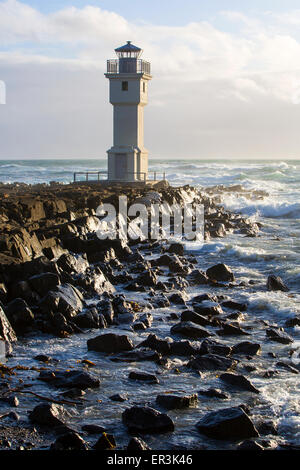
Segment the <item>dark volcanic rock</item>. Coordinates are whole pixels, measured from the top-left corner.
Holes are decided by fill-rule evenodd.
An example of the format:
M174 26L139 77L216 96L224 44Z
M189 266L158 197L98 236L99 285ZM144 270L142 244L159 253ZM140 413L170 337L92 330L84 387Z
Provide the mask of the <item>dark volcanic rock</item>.
M155 375L143 372L136 372L132 371L131 373L130 371L128 378L131 380L135 380L142 381L153 384L158 384L159 382L158 378Z
M237 450L246 451L263 451L264 449L264 447L256 441L254 440L245 440L237 446Z
M194 395L185 396L175 395L158 395L156 399L156 402L161 406L166 409L180 409L185 408L196 405L198 401L198 398L196 394L192 394Z
M12 327L5 314L1 306L0 307L0 342L2 339L5 343L5 348L7 352L9 352L11 348L10 344L15 342L17 339L15 332Z
M245 341L234 345L232 348L232 354L237 354L244 355L253 356L260 353L261 351L261 345L257 343L253 343Z
M128 399L127 395L123 394L115 394L109 397L110 399L111 400L115 402L123 402L128 400Z
M206 354L208 355L199 356L190 360L187 366L196 370L205 372L206 371L213 371L217 370L222 371L226 371L233 368L237 366L237 361L232 359L211 354Z
M123 422L131 433L156 434L165 433L174 431L174 424L172 420L169 416L149 407L143 407L136 406L125 410L122 415L122 420Z
M232 353L232 348L229 346L220 343L214 340L210 339L204 339L206 340L202 341L199 353L200 355L211 354L215 354L221 356L230 356Z
M190 321L186 322L181 322L175 325L171 328L171 333L177 335L185 336L186 337L195 339L204 338L212 335L212 333Z
M88 450L88 447L84 440L80 437L80 435L74 432L69 432L58 437L55 442L51 445L50 450L57 451L71 450L76 451Z
M211 321L205 317L193 311L189 310L185 310L181 315L181 322L192 322L198 325L203 326L211 326Z
M249 391L258 394L260 393L258 389L244 376L231 373L223 373L225 374L221 374L220 379L221 380L227 384L232 386L237 389L242 390Z
M208 301L202 301L200 305L197 305L193 304L193 307L196 313L197 313L204 316L213 316L220 315L224 312L223 311L219 304L206 300Z
M160 338L158 337L154 334L149 334L149 335L146 340L138 344L137 348L139 348L143 347L152 349L162 354L169 354L171 351L171 342Z
M289 290L289 289L285 284L280 277L273 275L269 275L267 281L267 289L270 291L279 291L288 292Z
M90 388L97 388L101 385L99 379L84 371L79 370L59 371L54 370L52 371L40 371L39 379L43 381L51 384L58 388L77 388L83 390Z
M142 348L140 349L135 349L130 351L122 352L112 357L110 357L110 360L114 362L130 362L153 361L157 361L161 359L161 354L156 351L149 348Z
M206 273L208 277L212 280L217 281L231 282L235 280L234 275L230 268L227 265L223 264L217 264L208 269L207 269Z
M183 256L184 252L184 246L180 243L172 243L168 249L167 248L167 252L181 256Z
M221 325L222 327L223 328L217 331L218 335L223 336L247 336L251 334L249 333L243 329L237 324L229 323L222 322Z
M175 341L171 343L171 351L170 351L172 355L187 356L195 355L199 354L200 348L200 343L196 342L192 342L188 340L183 340L179 341Z
M137 452L145 450L151 450L151 449L142 439L135 437L133 437L129 442L127 447L127 451L130 452Z
M112 434L108 434L104 432L93 447L93 449L98 451L105 450L111 450L115 448L116 446L116 442L114 437Z
M42 297L46 295L50 290L55 289L59 284L60 286L60 280L59 276L55 273L43 273L31 277L28 281L30 285L30 287L34 290Z
M230 395L218 389L212 388L211 388L207 390L200 390L199 389L198 394L211 398L225 399L229 399L230 397Z
M230 408L223 409L209 413L202 418L196 425L199 432L209 437L216 439L226 440L258 437L258 433L249 416L244 411L244 410L238 407Z
M247 307L247 304L243 303L236 302L231 300L223 302L222 302L221 306L230 309L241 311L246 311Z
M288 344L293 343L294 340L286 333L283 331L278 329L276 330L272 328L266 330L266 334L269 339L276 342L283 344Z
M8 304L6 308L6 315L9 321L17 334L23 334L25 330L33 324L34 320L34 316L31 310L23 299L17 298Z
M41 403L43 404L38 405L31 411L29 415L29 419L34 423L51 427L57 427L65 424L67 418L70 417L69 413L65 410L63 406L55 404Z
M71 317L75 315L82 310L83 306L83 297L79 290L73 286L69 284L59 286L54 290L49 292L42 300L39 306L46 314L50 312L60 312L67 315Z
M103 434L101 433L105 432L105 428L101 426L92 424L85 424L87 425L83 425L81 429L85 432L92 435L95 434Z
M87 343L88 349L94 351L110 353L115 353L125 351L131 351L134 347L132 342L128 336L124 335L119 335L111 333L101 335L94 338L88 340Z

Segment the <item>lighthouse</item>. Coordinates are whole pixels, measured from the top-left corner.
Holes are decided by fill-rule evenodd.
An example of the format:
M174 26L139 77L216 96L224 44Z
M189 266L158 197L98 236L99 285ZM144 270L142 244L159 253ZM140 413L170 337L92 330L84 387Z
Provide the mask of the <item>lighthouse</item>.
M148 84L151 79L150 63L140 58L143 50L128 41L125 45L115 49L118 59L112 59L107 61L107 71L105 75L109 80L110 96L110 102L113 106L113 145L108 151L108 181L131 182L146 182L148 177L148 152L144 146L144 108L148 101Z

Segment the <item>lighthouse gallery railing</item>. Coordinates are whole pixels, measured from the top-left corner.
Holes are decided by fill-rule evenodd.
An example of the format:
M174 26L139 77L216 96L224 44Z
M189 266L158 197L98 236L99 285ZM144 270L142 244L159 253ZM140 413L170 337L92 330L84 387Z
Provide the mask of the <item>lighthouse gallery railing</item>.
M151 73L151 67L150 63L141 59L111 59L107 61L107 74L130 73L144 73L150 75Z

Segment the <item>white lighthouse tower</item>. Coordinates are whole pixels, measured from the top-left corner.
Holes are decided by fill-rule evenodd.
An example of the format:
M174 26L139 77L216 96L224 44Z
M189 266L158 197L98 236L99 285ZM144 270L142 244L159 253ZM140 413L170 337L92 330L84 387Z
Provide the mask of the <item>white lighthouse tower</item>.
M113 145L108 152L108 179L111 181L130 182L141 181L147 181L148 175L148 152L144 147L144 107L148 101L148 82L151 80L150 63L140 59L142 52L140 48L135 46L129 41L123 46L115 49L118 59L107 60L107 73L104 75L109 79L110 85L110 102L113 106Z

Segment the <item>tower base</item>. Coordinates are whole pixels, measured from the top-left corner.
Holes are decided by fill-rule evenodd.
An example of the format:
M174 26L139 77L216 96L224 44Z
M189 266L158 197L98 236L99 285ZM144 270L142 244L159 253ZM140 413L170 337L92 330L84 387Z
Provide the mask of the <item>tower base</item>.
M108 181L125 182L146 182L148 178L148 153L145 149L122 147L112 147L108 152Z

